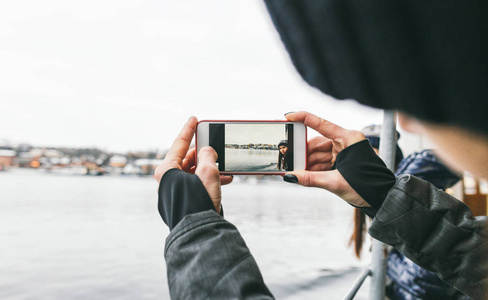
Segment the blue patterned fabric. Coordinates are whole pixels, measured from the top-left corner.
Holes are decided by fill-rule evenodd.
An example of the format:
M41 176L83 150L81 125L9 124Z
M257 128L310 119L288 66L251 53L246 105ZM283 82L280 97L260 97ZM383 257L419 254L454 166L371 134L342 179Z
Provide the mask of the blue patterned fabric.
M454 173L446 167L434 153L432 150L426 150L419 152L414 152L401 161L395 173L396 176L407 174L413 175L434 184L437 188L445 190L445 189L450 187L460 180L460 176Z

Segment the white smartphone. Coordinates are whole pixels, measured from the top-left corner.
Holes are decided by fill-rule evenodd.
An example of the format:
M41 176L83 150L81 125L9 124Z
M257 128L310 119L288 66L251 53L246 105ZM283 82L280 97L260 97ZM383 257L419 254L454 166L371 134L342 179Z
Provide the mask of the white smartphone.
M302 123L285 121L246 121L234 120L230 121L212 120L199 121L197 126L196 143L197 152L205 146L210 146L215 149L218 155L217 165L221 174L262 174L266 175L283 174L289 171L300 170L305 170L307 163L306 143L307 139L307 129ZM198 167L198 157L196 163Z

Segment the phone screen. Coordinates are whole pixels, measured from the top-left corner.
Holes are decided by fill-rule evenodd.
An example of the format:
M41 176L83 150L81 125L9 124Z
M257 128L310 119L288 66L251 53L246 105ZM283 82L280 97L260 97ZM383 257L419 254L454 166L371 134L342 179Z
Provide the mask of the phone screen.
M294 171L294 166L293 147L294 143L293 124L273 123L264 124L255 123L235 124L209 123L209 145L215 149L218 155L218 167L220 172L254 172L258 173L265 172L277 172Z

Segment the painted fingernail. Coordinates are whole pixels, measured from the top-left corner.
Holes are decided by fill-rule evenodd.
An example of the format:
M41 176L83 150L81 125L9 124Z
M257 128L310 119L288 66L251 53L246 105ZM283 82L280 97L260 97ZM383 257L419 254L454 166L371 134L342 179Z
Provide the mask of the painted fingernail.
M286 174L283 178L284 181L291 183L297 183L299 182L297 177L294 175L290 174Z
M284 114L285 116L292 113L295 113L295 111L290 111L292 112L288 112Z

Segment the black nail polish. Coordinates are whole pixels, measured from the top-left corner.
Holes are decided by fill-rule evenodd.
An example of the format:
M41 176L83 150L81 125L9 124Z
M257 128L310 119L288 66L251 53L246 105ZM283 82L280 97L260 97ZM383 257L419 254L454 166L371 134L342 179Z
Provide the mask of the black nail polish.
M299 182L298 179L295 175L287 174L283 177L284 182L285 181L291 183L297 183Z
M295 111L290 111L292 112L288 112L283 115L287 116L286 115L291 113L295 113Z

